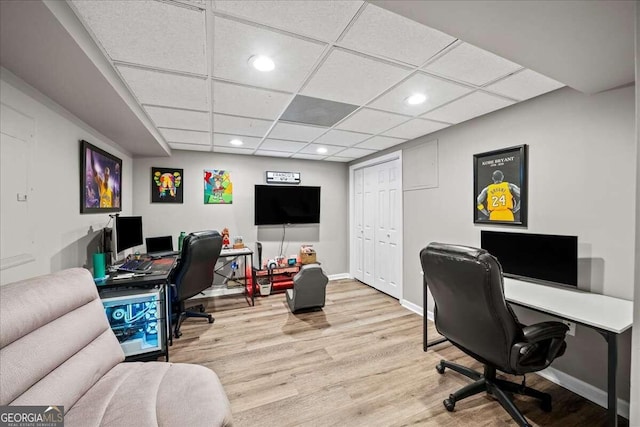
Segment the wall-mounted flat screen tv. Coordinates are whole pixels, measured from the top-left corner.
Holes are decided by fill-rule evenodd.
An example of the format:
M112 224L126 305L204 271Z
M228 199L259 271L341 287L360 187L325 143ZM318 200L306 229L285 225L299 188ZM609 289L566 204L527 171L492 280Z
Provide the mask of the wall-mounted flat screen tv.
M305 224L320 223L320 187L300 186L255 185L255 204L254 208L255 216L255 225Z
M481 231L481 247L497 258L501 265L505 276L521 279L527 279L548 282L564 285L578 286L578 241L577 236L554 235L485 231Z

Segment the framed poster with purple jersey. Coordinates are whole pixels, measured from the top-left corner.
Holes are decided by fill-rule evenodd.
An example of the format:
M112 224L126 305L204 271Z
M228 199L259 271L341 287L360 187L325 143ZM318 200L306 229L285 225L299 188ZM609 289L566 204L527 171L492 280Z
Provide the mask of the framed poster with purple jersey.
M521 145L474 155L474 187L473 214L475 223L523 226L527 226L527 145Z

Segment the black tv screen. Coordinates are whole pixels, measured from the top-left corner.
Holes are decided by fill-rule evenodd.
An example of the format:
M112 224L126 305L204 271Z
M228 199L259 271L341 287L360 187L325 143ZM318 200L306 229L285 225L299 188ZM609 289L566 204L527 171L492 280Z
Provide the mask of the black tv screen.
M116 235L116 245L117 247L116 252L118 253L135 246L142 245L143 241L142 222L142 218L139 216L124 217L126 216L117 216L115 221Z
M552 235L520 233L481 231L481 247L497 258L502 266L504 275L509 277L540 280L565 285L577 286L578 278L578 245L576 236Z
M255 225L301 224L320 223L320 187L299 186L255 185L255 204L254 208L255 216Z

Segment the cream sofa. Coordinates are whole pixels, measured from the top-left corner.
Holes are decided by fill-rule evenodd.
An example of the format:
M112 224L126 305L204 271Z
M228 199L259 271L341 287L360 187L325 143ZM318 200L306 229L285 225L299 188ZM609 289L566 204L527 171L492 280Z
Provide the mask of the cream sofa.
M124 355L118 342L110 328L91 275L87 270L76 268L7 285L0 287L0 405L63 405L65 410L65 426L227 426L232 424L229 401L216 374L208 368L199 365L159 362L143 362L123 363Z

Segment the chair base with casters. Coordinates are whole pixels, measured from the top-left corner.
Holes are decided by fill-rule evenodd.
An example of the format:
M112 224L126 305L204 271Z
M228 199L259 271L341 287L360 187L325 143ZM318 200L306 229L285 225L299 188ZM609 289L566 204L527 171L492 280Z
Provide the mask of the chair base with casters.
M178 308L175 312L176 319L173 334L175 338L179 338L182 334L180 328L184 320L191 317L196 318L204 318L208 319L208 323L211 324L215 321L214 317L210 314L205 312L205 309L203 304L196 305L189 308L190 309L185 309L183 301L182 303L180 303Z
M524 395L538 399L542 410L549 413L552 409L551 397L550 395L528 387L523 384L519 384L496 378L496 368L485 365L483 374L463 366L443 360L441 360L435 368L439 374L444 374L446 367L474 380L474 382L449 395L449 398L444 400L443 404L448 411L454 411L456 402L466 398L485 391L496 398L501 405L521 427L531 427L525 417L515 405L509 394L517 394Z

